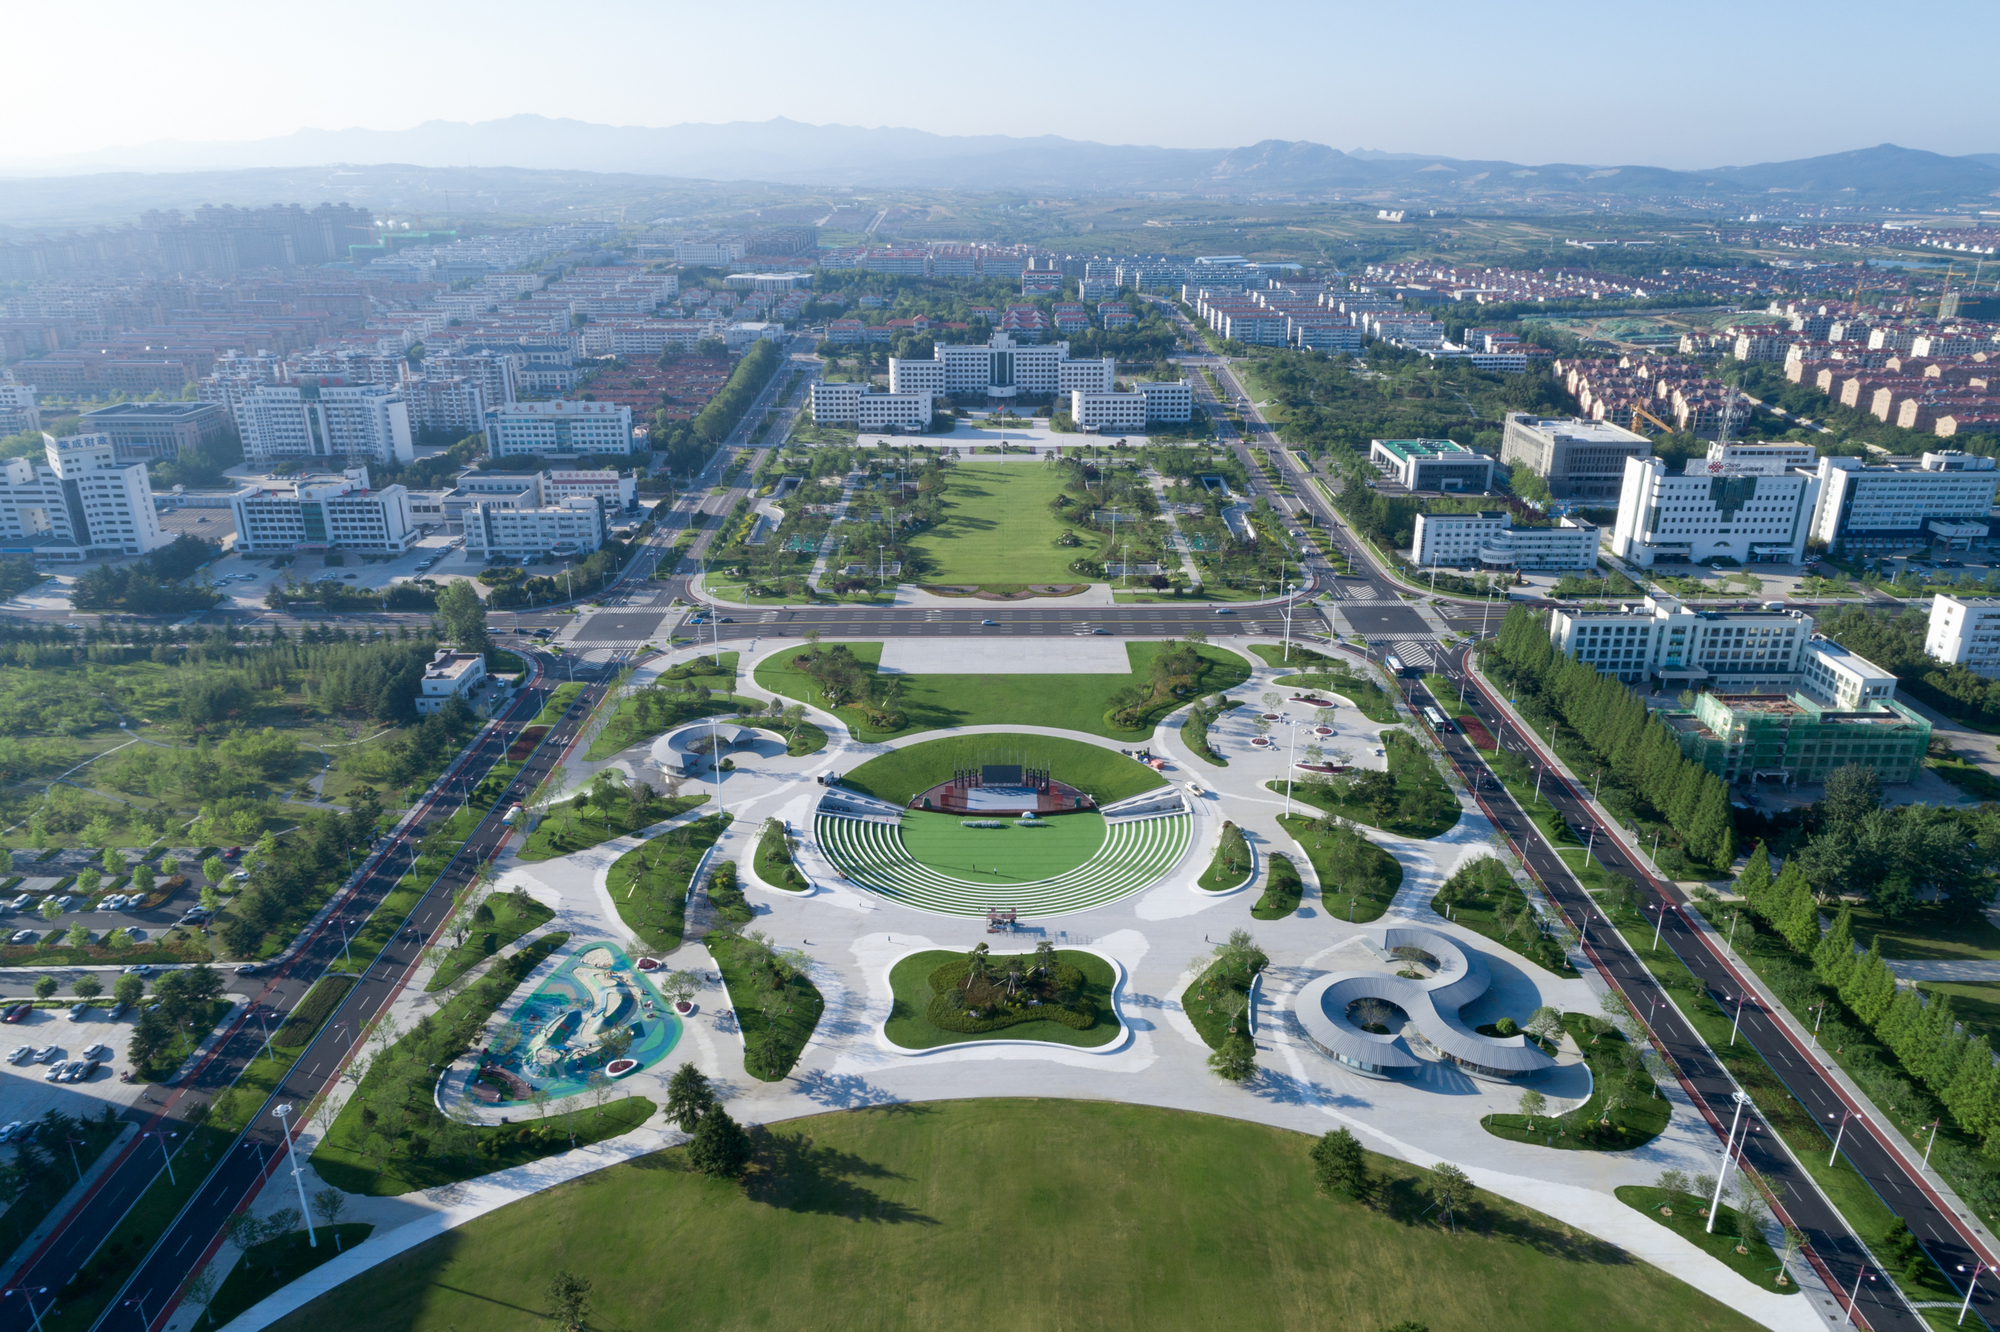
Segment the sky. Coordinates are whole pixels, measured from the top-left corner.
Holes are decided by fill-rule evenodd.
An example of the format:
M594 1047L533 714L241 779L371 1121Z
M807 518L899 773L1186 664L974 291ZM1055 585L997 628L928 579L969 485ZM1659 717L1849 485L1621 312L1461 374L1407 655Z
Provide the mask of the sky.
M1917 24L1895 8L1855 0L1689 0L1671 7L1565 0L1398 3L1149 0L1145 3L852 6L772 0L737 6L670 0L599 0L585 7L507 0L307 5L206 0L192 9L131 0L87 4L29 6L9 18L10 94L0 125L0 154L12 159L61 156L159 140L254 140L311 128L403 129L428 120L480 121L527 112L624 126L789 118L806 122L904 126L940 133L1052 134L1103 142L1220 149L1273 138L1454 157L1700 168L1803 157L1888 142L1950 154L2000 151L2000 126L1958 52L1992 51L2000 20L1994 0L1930 0Z

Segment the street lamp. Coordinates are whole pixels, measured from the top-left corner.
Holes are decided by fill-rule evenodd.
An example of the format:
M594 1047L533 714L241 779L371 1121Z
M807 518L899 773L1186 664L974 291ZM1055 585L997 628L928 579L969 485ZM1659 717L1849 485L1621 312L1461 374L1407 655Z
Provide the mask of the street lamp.
M1712 1234L1735 1145L1737 1130L1745 1106L1751 1099L1741 1091L1732 1093L1735 1105L1729 1133L1726 1139L1722 1165L1719 1170L1705 1231Z
M1735 997L1736 1010L1732 1022L1732 1032L1730 1042L1731 1048L1735 1044L1744 1005L1747 1000L1747 992ZM1730 1001L1725 995L1725 1002Z
M131 1308L136 1306L140 1319L142 1328L150 1326L146 1318L143 1301L151 1292L149 1291L136 1298L124 1300L121 1307Z
M1657 904L1649 905L1646 909L1656 915L1656 929L1651 951L1656 952L1659 945L1663 923L1668 913L1674 909L1672 904L1663 901Z
M1858 1300L1858 1293L1864 1280L1872 1285L1876 1279L1864 1264L1857 1274L1853 1289L1849 1294L1848 1309L1842 1325L1851 1326L1854 1320L1854 1315Z
M177 1137L177 1133L157 1130L141 1133L141 1137L149 1137L157 1139L162 1150L166 1170L169 1176L170 1185L176 1184L171 1165L171 1153L168 1149L167 1144L168 1140Z
M1837 1161L1846 1123L1851 1119L1866 1119L1859 1111L1844 1109L1839 1113L1839 1122L1832 1150L1827 1167L1831 1168ZM1835 1118L1834 1112L1829 1112L1827 1117L1831 1119Z
M53 1300L41 1312L34 1309L33 1300L36 1296L50 1294L49 1287L18 1287L0 1291L0 1297L11 1297L18 1294L23 1297L30 1314L36 1332L42 1332L41 1313L53 1308Z
M310 1208L303 1187L303 1175L296 1159L295 1148L288 1117L295 1108L290 1104L281 1104L273 1110L274 1116L279 1119L282 1133L284 1137L301 1206L301 1211L307 1224L310 1247L317 1248L316 1233L312 1225Z
M1296 768L1296 744L1299 721L1287 718L1287 725L1290 732L1290 739L1286 785L1286 817L1290 817L1292 813L1291 799Z
M1957 1265L1956 1270L1961 1273L1969 1273L1968 1282L1965 1296L1957 1322L1961 1326L1965 1319L1978 1277L1984 1272L1992 1273L2000 1270L1983 1262L1976 1262L1971 1265Z

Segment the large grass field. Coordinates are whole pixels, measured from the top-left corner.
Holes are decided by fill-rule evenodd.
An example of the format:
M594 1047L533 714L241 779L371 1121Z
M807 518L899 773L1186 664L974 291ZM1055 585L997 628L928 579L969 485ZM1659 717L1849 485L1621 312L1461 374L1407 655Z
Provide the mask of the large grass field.
M1049 506L1062 491L1065 473L1043 464L969 462L950 467L944 494L945 518L910 544L933 563L926 581L947 584L1065 583L1078 581L1069 564L1092 550L1055 545L1066 525Z
M971 828L963 826L963 815L916 811L904 813L900 832L904 846L917 860L947 875L981 883L1022 883L1054 877L1087 862L1103 846L1106 834L1104 818L1094 811L1079 811L1044 820L1040 826L1018 827L1012 818L1001 828Z
M1314 1187L1307 1135L1237 1120L1116 1103L1025 1099L947 1101L843 1112L775 1125L759 1135L759 1161L743 1183L689 1174L679 1149L611 1167L504 1207L383 1263L273 1325L280 1332L545 1331L550 1276L565 1268L592 1282L590 1328L810 1329L814 1332L934 1332L938 1329L1351 1329L1372 1332L1412 1319L1437 1332L1752 1331L1753 1321L1626 1253L1541 1214L1482 1193L1452 1231L1435 1218L1410 1166L1370 1156L1382 1187L1368 1205L1327 1197Z
M898 730L873 729L862 711L847 706L834 711L859 740L875 742L929 730L978 725L1033 725L1076 731L1129 742L1151 740L1156 722L1189 700L1165 698L1150 712L1142 729L1122 730L1109 725L1112 695L1131 685L1147 686L1151 664L1164 645L1153 641L1126 644L1133 674L950 674L902 676L898 706L906 723ZM772 692L818 707L825 706L816 681L790 664L809 644L768 657L755 669L755 683ZM1194 694L1220 693L1236 687L1249 678L1249 665L1237 654L1204 644L1196 648L1205 664ZM846 643L858 663L871 669L879 663L881 643ZM1032 644L1009 644L1004 651L1032 651Z
M1031 763L1047 767L1054 779L1093 794L1101 806L1165 785L1165 779L1144 764L1094 744L1048 736L991 734L947 737L904 747L870 760L842 775L843 785L898 805L933 786L951 780L956 769L991 763Z

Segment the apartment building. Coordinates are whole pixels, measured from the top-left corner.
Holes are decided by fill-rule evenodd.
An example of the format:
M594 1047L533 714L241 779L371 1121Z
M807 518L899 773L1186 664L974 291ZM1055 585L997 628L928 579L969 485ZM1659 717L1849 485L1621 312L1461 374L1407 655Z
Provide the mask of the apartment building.
M371 490L367 467L354 467L337 474L306 475L290 481L264 481L243 489L230 499L237 532L237 549L247 554L274 554L298 551L352 550L366 553L396 555L406 552L417 538L417 525L407 490L399 484Z
M488 349L470 352L426 354L421 366L422 376L446 379L457 378L468 380L478 387L487 406L501 406L515 402L517 393L516 374L528 364L525 354Z
M1595 568L1600 554L1601 531L1596 526L1564 519L1552 527L1516 527L1509 512L1486 511L1475 513L1425 513L1416 516L1411 555L1417 565L1546 570L1587 570Z
M403 390L413 430L448 433L456 438L483 432L487 399L479 382L464 377L435 377L427 375L405 382Z
M0 383L0 436L41 430L41 420L34 387L10 383Z
M2000 474L1994 458L1955 451L1938 451L1870 467L1858 458L1832 457L1819 460L1820 491L1812 525L1813 538L1840 552L1869 553L1944 545L1963 547L1988 523Z
M1448 439L1377 440L1371 440L1369 460L1411 491L1427 490L1476 493L1484 493L1492 488L1493 459Z
M1649 457L1651 443L1646 437L1607 422L1581 419L1538 418L1525 413L1507 413L1500 460L1510 466L1521 465L1544 479L1552 496L1558 499L1608 499L1621 493L1627 459Z
M1784 468L1778 459L1728 463L1689 459L1683 474L1670 474L1663 459L1637 456L1626 459L1612 544L1617 556L1640 566L1697 563L1720 557L1740 563L1799 563L1812 530L1813 516L1821 485L1819 474Z
M518 402L486 409L484 420L490 457L592 454L627 458L643 446L643 436L636 437L629 406L604 402L559 400L542 402Z
M161 527L144 463L120 463L113 440L101 433L80 434L60 439L43 433L43 459L0 458L0 553L31 555L40 559L76 561L104 555L142 555L169 543Z
M261 385L244 395L237 408L237 421L247 460L258 467L310 459L412 462L415 455L407 404L399 389L377 384L347 385L334 382L308 381L302 383Z
M523 562L548 558L567 558L589 555L602 547L608 529L601 501L586 497L573 497L535 508L507 507L483 500L466 509L463 520L466 554L484 558L499 556Z
M1975 673L1988 678L2000 679L2000 597L1972 597L1955 594L1939 594L1932 599L1925 644L1926 654L1940 662L1961 664Z
M116 404L84 413L79 422L85 432L103 433L112 439L120 462L139 462L178 457L184 452L224 438L232 429L227 413L215 403L197 402L129 402Z
M893 387L893 373L896 362L892 360L892 387L887 393L870 384L817 381L811 387L810 410L817 425L852 425L860 431L893 432L920 432L928 427L933 417L933 399L939 392L927 382L924 387L899 390ZM928 371L933 363L917 363ZM929 373L918 377L930 380Z

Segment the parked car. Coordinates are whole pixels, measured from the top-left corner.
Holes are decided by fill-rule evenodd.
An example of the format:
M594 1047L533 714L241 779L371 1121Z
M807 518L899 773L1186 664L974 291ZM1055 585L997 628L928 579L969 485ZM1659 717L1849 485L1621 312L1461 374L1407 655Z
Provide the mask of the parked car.
M229 860L235 859L241 856L243 852L243 848L237 846L228 848L222 853L222 859Z
M59 1057L61 1052L58 1046L51 1044L38 1051L36 1055L37 1063L52 1063Z
M8 1063L18 1065L28 1062L33 1059L35 1052L34 1047L22 1045L11 1050L6 1057Z
M74 896L69 894L63 894L54 899L59 910L66 912L70 910L75 900Z
M39 935L35 929L25 929L15 932L10 939L10 943L16 945L32 944Z
M14 1140L17 1135L24 1129L23 1121L13 1121L0 1128L0 1145Z
M111 894L98 903L97 909L105 911L121 910L127 905L129 898L124 894Z
M57 1082L62 1080L71 1067L70 1061L65 1061L53 1065L44 1073L44 1080L50 1082Z
M26 1021L33 1011L32 1003L22 1002L8 1008L0 1020L9 1023L18 1023Z
M233 873L230 877L233 882L247 882L250 877L249 871L240 870Z
M64 1082L80 1082L87 1081L101 1065L99 1060L93 1058L77 1061L71 1074L63 1079Z
M28 893L22 893L9 901L7 905L10 909L18 911L26 908L33 901L33 895Z
M81 1021L93 1006L85 999L74 1004L69 1008L69 1017L71 1021Z
M111 1049L103 1044L95 1044L82 1051L82 1057L86 1059L99 1060L110 1057L112 1053Z

